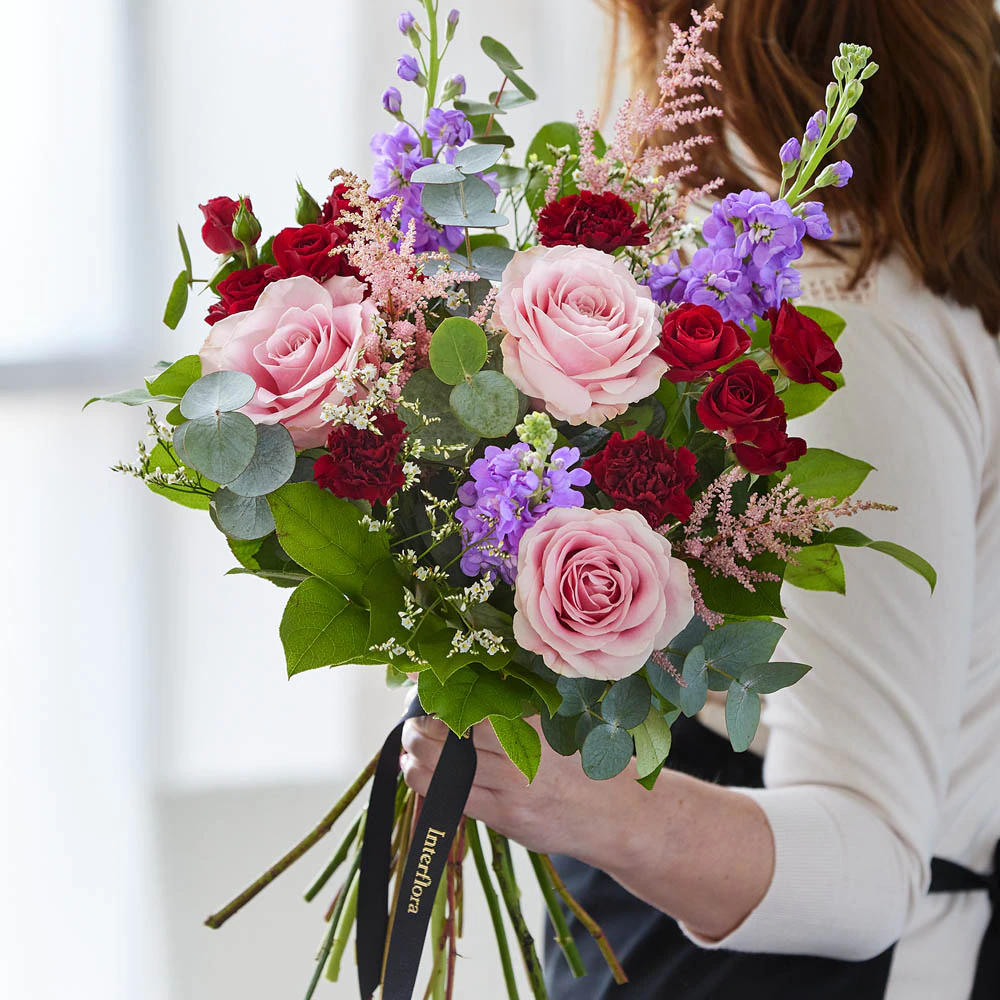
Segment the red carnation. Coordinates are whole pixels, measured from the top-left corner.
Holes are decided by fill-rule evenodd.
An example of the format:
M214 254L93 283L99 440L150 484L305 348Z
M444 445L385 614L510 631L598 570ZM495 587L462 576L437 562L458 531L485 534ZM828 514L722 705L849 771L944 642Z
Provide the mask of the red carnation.
M636 213L628 202L610 191L600 195L587 191L574 195L570 195L548 204L539 215L537 226L541 245L549 247L564 245L580 245L609 253L624 246L643 246L649 244L647 224L636 217Z
M807 445L805 439L794 437L788 437L783 418L759 427L753 442L735 443L732 448L737 461L750 472L759 475L767 475L784 470L788 464L801 458L807 452Z
M329 454L321 456L314 464L314 478L319 486L344 499L363 499L373 503L386 504L391 496L403 485L405 477L398 460L401 449L407 437L406 425L393 413L381 413L374 420L379 433L369 430L362 430L349 425L338 425L331 431L327 444Z
M285 228L275 236L272 246L275 264L269 271L270 280L305 275L321 282L335 275L356 276L344 253L330 255L332 249L346 245L350 234L342 227L327 223Z
M708 305L696 305L688 303L667 314L663 323L660 346L654 352L670 365L665 378L676 383L696 380L712 372L745 353L751 344L751 337L739 324L725 321L716 309Z
M239 201L223 196L210 199L206 204L199 206L205 220L202 229L202 239L209 249L218 254L231 254L239 252L244 248L232 233L233 220L239 208ZM252 213L252 206L249 198L245 198L247 211Z
M216 286L221 299L210 307L206 320L211 325L228 316L236 313L253 309L262 291L273 279L267 276L272 266L265 264L261 264L248 269L239 269L228 276Z
M776 395L772 379L762 371L755 361L746 359L715 376L705 389L697 405L697 414L707 429L723 432L729 441L749 441L755 439L761 427L777 420L784 427L785 407Z
M838 385L823 372L840 372L842 368L842 359L833 341L816 321L800 312L787 300L782 302L780 310L772 308L767 314L772 326L770 338L771 353L780 370L791 380L803 384L818 383L833 392Z
M587 459L583 466L592 475L595 485L613 500L616 509L633 509L642 514L653 528L659 527L670 514L684 523L691 517L693 504L686 491L697 481L696 456L686 448L674 449L661 439L641 432L626 441L615 431L603 450Z

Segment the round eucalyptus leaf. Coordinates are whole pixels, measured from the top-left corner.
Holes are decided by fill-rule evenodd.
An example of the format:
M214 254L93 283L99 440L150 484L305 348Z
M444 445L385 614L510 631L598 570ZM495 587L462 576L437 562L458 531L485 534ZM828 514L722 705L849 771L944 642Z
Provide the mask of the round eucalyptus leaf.
M222 532L230 538L238 540L256 540L270 535L275 529L275 522L267 500L262 496L247 497L238 495L227 488L221 488L214 495L212 505L213 519Z
M591 778L597 780L607 780L624 771L631 761L634 750L634 739L627 730L606 724L599 724L589 733L583 743L581 752L583 771Z
M496 164L503 152L503 147L491 145L469 145L455 153L453 165L465 174L476 174L486 170Z
M460 317L450 317L442 322L432 336L429 348L429 361L434 374L444 383L454 386L481 370L486 361L488 352L487 338L483 330L472 320Z
M229 490L242 497L262 497L288 482L296 467L296 451L290 434L282 424L256 424L257 444L251 461L242 474L228 486Z
M648 714L651 702L651 695L648 682L641 675L632 675L613 684L601 703L600 711L607 723L626 729L631 729L641 724Z
M575 740L577 747L582 747L587 737L593 729L602 724L599 718L594 715L586 712L575 719Z
M562 696L562 702L558 710L558 715L575 717L596 705L600 700L606 689L605 682L588 678L572 678L561 676L556 683L557 689Z
M471 228L494 229L508 225L509 219L505 215L494 212L484 212L480 213L474 213L465 218L460 224ZM446 223L451 226L454 223Z
M448 455L437 451L437 441L444 445L461 445L471 449L478 443L479 437L463 425L454 414L449 403L451 388L443 383L428 368L415 371L407 382L402 394L398 414L405 423L412 439L421 443L427 450L423 456L424 460L446 464L462 464L461 452L453 452Z
M552 749L562 756L571 756L580 748L576 739L577 719L558 714L550 718L543 711L540 716L542 732Z
M257 430L253 422L245 415L233 412L223 412L216 415L205 416L190 420L175 430L173 444L183 464L192 466L215 482L226 485L237 479L250 464L257 446Z
M465 178L463 172L451 165L444 163L431 163L414 171L410 180L418 183L436 185L461 183Z
M464 177L462 183L425 185L422 194L422 205L429 215L441 225L457 226L462 227L471 225L470 218L474 216L482 216L492 214L496 204L496 197L492 189L481 178L474 177Z
M516 254L511 248L496 246L485 246L473 251L472 262L473 268L480 277L494 281L500 281L505 269Z
M517 422L519 407L519 394L513 383L500 372L486 370L478 373L455 387L450 396L451 408L462 423L481 437L488 438L504 437L512 431Z
M298 483L314 481L314 468L316 459L306 454L302 454L297 457L294 470L289 481Z
M217 371L204 376L192 384L183 395L180 405L182 413L188 420L238 410L250 402L256 390L254 380L246 373L234 371Z

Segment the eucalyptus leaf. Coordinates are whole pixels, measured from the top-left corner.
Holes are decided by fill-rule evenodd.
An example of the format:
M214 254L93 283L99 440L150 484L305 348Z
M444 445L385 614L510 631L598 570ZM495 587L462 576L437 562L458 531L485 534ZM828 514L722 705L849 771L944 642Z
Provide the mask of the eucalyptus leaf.
M577 717L556 714L550 717L542 712L541 717L541 727L546 740L555 752L563 756L572 756L581 747L576 738L577 724Z
M702 642L706 660L712 665L733 675L738 675L741 669L751 664L764 662L770 659L785 630L784 626L774 622L755 620L728 624L705 635Z
M465 175L455 167L446 163L432 163L414 170L411 179L415 183L435 185L449 185L463 182Z
M482 328L470 319L459 317L449 317L438 326L431 338L429 349L429 361L434 374L444 383L455 386L479 372L485 363L488 355L487 337Z
M587 776L596 780L606 780L614 777L626 769L631 761L634 749L633 736L625 729L604 723L594 727L583 742L581 750L581 757L583 769Z
M731 684L727 697L725 710L727 729L733 749L738 752L743 752L749 748L756 733L760 721L761 705L758 693L737 680Z
M556 686L563 699L558 711L559 716L577 716L598 704L604 694L607 687L605 682L588 678L572 678L560 676Z
M493 281L500 281L506 268L515 255L515 251L507 247L495 246L485 246L474 250L472 258L473 269L480 277Z
M455 108L465 113L467 117L471 118L481 116L496 116L505 114L506 112L502 106L498 107L491 102L472 100L459 99L454 102Z
M466 175L473 175L487 170L496 164L503 152L502 147L486 145L468 145L456 152L453 161L453 166Z
M811 668L803 663L769 661L748 666L739 673L739 683L763 694L770 694L794 684L801 680Z
M509 378L499 372L487 370L478 373L455 387L450 396L451 408L462 424L481 437L488 438L504 437L512 431L518 420L520 403L518 391Z
M485 35L481 41L481 47L483 51L502 71L510 82L516 87L519 92L532 101L537 98L537 94L517 73L522 67L506 47L495 39Z
M181 400L181 412L189 420L237 411L251 401L256 390L256 384L250 376L242 372L234 371L215 371L200 378L189 386Z
M404 387L398 414L405 422L412 440L423 445L426 450L424 460L452 464L461 462L461 453L444 454L437 452L436 445L439 440L444 445L459 445L468 448L474 447L479 440L479 436L462 424L451 408L449 401L452 387L441 382L429 368L415 371Z
M368 653L369 615L364 609L352 603L337 589L320 579L310 578L298 586L291 596L284 612L279 631L286 658L287 672L289 676L320 667L342 665L356 662Z
M254 453L249 465L238 478L228 485L229 490L242 497L262 497L276 490L290 480L295 469L296 461L296 451L290 434L282 424L256 424L257 441Z
M186 310L189 293L189 275L187 269L180 271L174 282L164 310L163 321L170 329L176 329Z
M649 713L651 698L648 682L640 675L632 675L613 684L600 704L600 711L604 720L609 724L626 729L631 729L639 725Z
M230 538L238 540L251 540L262 539L274 531L275 523L266 499L262 496L241 496L226 488L220 488L214 495L212 502L213 519L220 530Z
M187 421L174 431L173 444L179 458L186 466L192 466L215 482L225 485L237 479L249 465L257 445L257 428L247 416L235 412L222 412L215 415L198 417Z
M464 227L474 225L470 220L474 217L491 215L496 205L496 195L486 182L477 177L464 177L463 182L452 184L429 184L424 187L421 196L423 208L439 225Z
M530 782L534 780L541 760L541 742L537 731L521 717L510 719L495 714L488 717L497 738L508 757Z
M682 675L687 687L679 687L677 703L686 717L692 717L702 710L705 704L708 690L707 677L708 670L703 646L695 646L685 657Z

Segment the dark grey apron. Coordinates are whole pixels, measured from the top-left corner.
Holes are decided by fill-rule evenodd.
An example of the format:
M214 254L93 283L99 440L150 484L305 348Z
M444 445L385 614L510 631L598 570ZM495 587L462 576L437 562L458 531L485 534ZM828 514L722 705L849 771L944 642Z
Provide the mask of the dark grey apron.
M884 1000L893 949L862 963L817 957L702 950L688 940L673 919L639 901L603 872L566 857L557 857L556 865L571 892L602 926L630 978L628 985L617 987L587 931L569 916L570 925L589 975L575 981L550 933L546 935L545 965L551 1000L778 1000L807 998L814 1000ZM696 721L682 718L676 721L669 767L699 778L729 786L762 787L762 758L750 753L735 754L727 741ZM974 988L969 1000L1000 1000L1000 844L992 876L984 877L952 862L933 858L931 892L989 891L994 913L981 947Z

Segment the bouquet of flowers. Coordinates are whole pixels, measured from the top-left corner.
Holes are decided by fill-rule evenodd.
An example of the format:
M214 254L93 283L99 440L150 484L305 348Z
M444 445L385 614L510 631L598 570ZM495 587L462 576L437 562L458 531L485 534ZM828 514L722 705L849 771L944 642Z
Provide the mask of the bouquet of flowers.
M701 227L690 223L691 209L722 182L686 189L700 135L690 126L718 111L708 99L720 68L702 42L721 20L714 7L674 34L653 94L637 93L619 110L609 142L593 116L545 126L519 161L503 122L536 96L513 55L494 38L482 38L481 52L496 65L496 92L472 100L462 76L441 73L460 19L423 0L423 20L404 12L397 25L411 46L396 67L411 96L389 86L381 103L396 124L372 138L372 180L339 170L322 204L299 183L295 224L264 241L250 198L213 198L204 205L203 241L218 257L203 347L149 377L142 388L100 398L148 408L150 433L135 462L116 466L167 499L209 513L243 572L292 591L279 628L290 674L348 663L384 667L390 686L415 685L412 708L443 719L453 734L426 799L418 800L399 776L399 727L318 829L208 923L217 927L331 830L373 776L371 798L306 896L313 900L340 874L308 997L324 973L335 981L355 921L362 996L410 997L428 922L433 956L428 996L452 997L461 920L462 862L469 852L489 903L509 996L517 996L500 900L504 902L535 998L546 996L538 956L523 915L507 841L486 830L495 875L491 877L479 828L461 814L476 763L469 729L486 723L529 782L539 766L542 738L598 781L634 767L637 779L651 788L670 752L672 721L701 711L709 691L726 692L726 721L735 751L747 749L759 723L761 696L797 682L809 666L770 660L783 631L782 585L844 592L839 546L865 546L890 555L934 584L934 570L916 554L835 522L881 504L854 498L872 466L790 435L787 420L815 409L844 385L836 343L845 322L827 310L796 305L803 241L833 235L817 191L849 183L850 164L826 160L855 127L853 108L877 68L867 47L843 45L823 108L782 149L779 197L751 189L716 200ZM583 973L563 907L594 932L620 982L625 976L599 928L570 897L547 857L530 855L559 943L575 972ZM176 327L196 279L182 232L183 267L171 292L164 321Z

